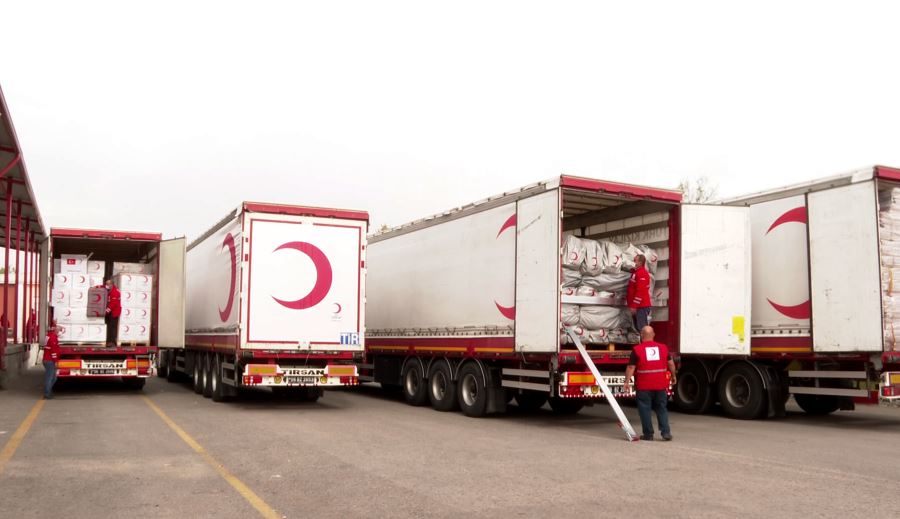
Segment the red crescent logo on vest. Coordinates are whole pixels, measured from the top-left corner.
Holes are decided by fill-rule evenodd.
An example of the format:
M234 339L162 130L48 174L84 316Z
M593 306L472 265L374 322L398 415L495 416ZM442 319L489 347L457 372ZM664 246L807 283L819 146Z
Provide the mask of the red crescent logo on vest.
M811 315L811 305L809 300L799 304L790 306L778 304L767 298L767 302L777 311L783 315L792 319L800 320L809 319ZM766 232L766 236L775 229L784 224L793 222L808 225L808 220L807 211L805 206L800 206L787 211L776 219L771 225Z
M495 304L499 312L506 318L510 320L515 320L516 314L516 310L515 305L507 307L502 305L495 300ZM517 216L514 212L502 225L496 237L499 238L507 229L514 228L517 224Z
M332 268L329 261L323 252L318 247L306 242L287 242L274 250L292 249L306 254L312 261L316 269L317 277L315 284L310 292L305 296L299 299L291 301L287 301L272 297L277 302L283 306L290 309L297 310L306 309L315 306L323 300L330 290L332 283Z
M225 307L225 308L218 308L220 318L222 322L227 322L233 307L237 272L236 269L236 248L233 236L230 232L224 239L221 249L227 248L229 252L231 269L230 284L227 301Z

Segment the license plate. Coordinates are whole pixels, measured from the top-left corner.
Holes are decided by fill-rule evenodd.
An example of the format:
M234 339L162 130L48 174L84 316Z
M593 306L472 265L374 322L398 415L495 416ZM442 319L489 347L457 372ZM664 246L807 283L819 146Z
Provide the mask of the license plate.
M118 370L114 369L90 369L92 370L88 370L88 374L91 375L113 375L118 373Z
M306 376L285 376L285 382L289 384L306 384L308 385L316 383L318 377Z

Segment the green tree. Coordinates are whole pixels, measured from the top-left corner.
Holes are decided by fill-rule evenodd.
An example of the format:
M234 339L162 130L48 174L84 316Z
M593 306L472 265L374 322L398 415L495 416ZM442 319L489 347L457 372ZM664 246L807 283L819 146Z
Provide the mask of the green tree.
M715 199L718 194L718 185L705 176L694 179L685 178L678 185L677 189L683 192L683 202L692 203L704 203L709 201Z

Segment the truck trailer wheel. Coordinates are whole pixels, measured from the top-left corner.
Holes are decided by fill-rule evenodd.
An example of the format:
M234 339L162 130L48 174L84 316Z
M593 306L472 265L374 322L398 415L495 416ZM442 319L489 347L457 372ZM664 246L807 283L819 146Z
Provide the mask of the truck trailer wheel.
M736 362L725 367L718 377L718 390L720 402L726 413L731 417L739 419L754 419L762 416L765 412L768 399L761 377L754 367L744 362Z
M406 362L403 369L402 376L402 385L404 397L408 405L419 406L425 405L428 401L428 390L421 362L418 359L414 358Z
M453 411L457 406L457 383L452 381L450 365L445 359L439 359L432 364L428 381L428 394L430 402L433 408L438 411Z
M836 396L826 395L816 395L796 394L794 397L797 403L806 414L817 416L822 416L827 415L836 411L840 408L840 398Z
M520 390L520 392L515 395L516 405L522 410L528 412L535 411L541 408L548 400L548 394L543 392L527 390Z
M145 387L146 380L145 378L133 377L126 377L122 379L125 386L129 389L138 391L143 389L144 385Z
M193 376L192 381L193 385L193 389L196 394L200 394L203 392L202 367L202 355L194 355L193 360Z
M550 397L548 400L550 406L554 413L560 415L572 415L576 414L584 407L585 403L578 399L568 399L557 397Z
M214 355L211 360L212 370L210 379L211 387L211 396L214 402L223 402L226 398L226 393L225 388L222 382L222 369L220 355Z
M708 412L714 402L713 388L706 370L700 363L688 361L684 363L678 373L677 382L674 393L674 401L678 409L683 412L693 414L702 414Z
M472 417L480 417L486 415L488 398L487 382L479 365L473 362L469 362L460 369L457 382L458 404L465 415Z
M212 355L208 354L204 354L201 358L202 393L204 397L209 398L212 396Z
M169 368L167 360L168 355L164 352L160 352L157 358L157 363L156 370L158 378L168 378Z

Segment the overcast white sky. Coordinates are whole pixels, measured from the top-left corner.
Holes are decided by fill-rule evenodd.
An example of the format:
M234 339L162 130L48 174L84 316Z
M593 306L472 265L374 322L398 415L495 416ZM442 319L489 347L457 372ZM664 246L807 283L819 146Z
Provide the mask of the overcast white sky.
M194 238L243 199L368 209L375 225L400 223L562 173L672 187L685 177L710 176L724 195L734 195L841 172L876 163L900 166L900 41L897 36L898 10L888 2L747 2L741 8L730 2L307 2L76 2L0 1L0 76L46 225L155 230Z

